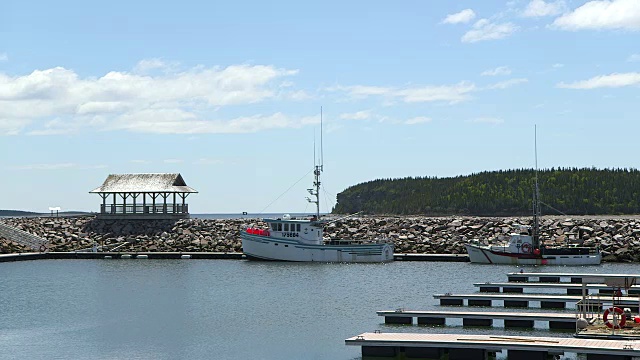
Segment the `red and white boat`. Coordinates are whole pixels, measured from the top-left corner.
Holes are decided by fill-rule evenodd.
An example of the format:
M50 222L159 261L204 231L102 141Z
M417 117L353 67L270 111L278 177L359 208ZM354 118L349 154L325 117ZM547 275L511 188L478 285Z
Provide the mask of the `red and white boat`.
M526 265L597 265L601 263L602 256L599 248L584 247L568 245L564 246L545 246L539 236L540 232L539 227L540 208L537 171L537 155L536 158L536 167L535 186L533 200L533 228L521 227L527 232L512 233L507 245L499 246L480 245L477 240L465 245L471 263Z

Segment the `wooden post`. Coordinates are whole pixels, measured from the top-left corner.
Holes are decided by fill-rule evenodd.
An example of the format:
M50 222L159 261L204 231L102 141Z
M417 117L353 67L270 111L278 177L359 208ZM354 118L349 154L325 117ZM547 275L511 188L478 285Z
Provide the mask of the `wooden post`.
M161 194L161 195L163 198L163 209L162 213L165 214L167 214L167 199L169 195L170 194L164 193Z
M106 196L107 198L108 194L102 194L101 192L100 196L101 196L103 201L102 204L101 213L106 213Z
M146 204L146 193L142 193L143 197L143 213L147 213Z
M122 213L125 214L126 214L126 201L127 193L122 193L124 194L121 194L122 199L123 197L123 206Z
M180 195L182 199L181 213L187 213L185 204L185 200L188 195L188 193L181 193Z
M133 212L135 215L137 211L136 209L137 205L136 204L136 200L139 195L139 193L132 193L132 195L131 195L133 199Z
M173 211L171 211L175 214L177 212L176 203L176 194L174 191L173 196L173 205L172 203Z

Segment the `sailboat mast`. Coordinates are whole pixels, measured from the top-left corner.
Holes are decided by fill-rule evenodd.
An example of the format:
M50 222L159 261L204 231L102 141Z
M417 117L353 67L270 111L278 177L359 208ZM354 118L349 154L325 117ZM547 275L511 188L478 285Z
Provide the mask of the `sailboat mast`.
M539 201L538 173L537 150L537 125L534 125L534 143L535 163L535 167L534 171L535 175L534 194L533 203L533 218L534 222L533 227L533 243L534 249L540 248L539 227L540 206Z

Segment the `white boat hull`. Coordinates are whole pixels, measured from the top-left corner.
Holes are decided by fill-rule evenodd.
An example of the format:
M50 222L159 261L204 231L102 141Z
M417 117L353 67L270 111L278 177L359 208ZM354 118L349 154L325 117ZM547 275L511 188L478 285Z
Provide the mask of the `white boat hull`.
M302 262L384 262L393 261L393 246L388 243L380 243L349 245L309 245L287 239L243 233L241 236L243 252L247 257L255 259L268 260Z
M518 254L496 251L485 246L481 246L473 244L465 244L471 263L496 264L525 265L597 265L601 264L601 254L573 255L545 255L537 256L526 254Z

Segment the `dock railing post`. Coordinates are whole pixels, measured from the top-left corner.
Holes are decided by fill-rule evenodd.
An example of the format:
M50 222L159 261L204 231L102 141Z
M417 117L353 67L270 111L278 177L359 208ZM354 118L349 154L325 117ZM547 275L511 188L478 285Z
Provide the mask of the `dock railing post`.
M583 302L582 311L582 317L585 319L587 319L586 314L586 295L587 291L586 286L586 284L583 280L582 285L582 298Z

